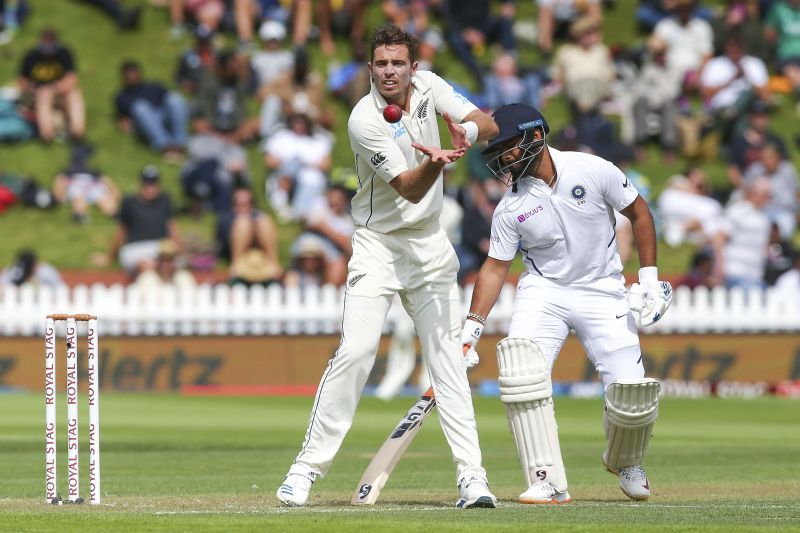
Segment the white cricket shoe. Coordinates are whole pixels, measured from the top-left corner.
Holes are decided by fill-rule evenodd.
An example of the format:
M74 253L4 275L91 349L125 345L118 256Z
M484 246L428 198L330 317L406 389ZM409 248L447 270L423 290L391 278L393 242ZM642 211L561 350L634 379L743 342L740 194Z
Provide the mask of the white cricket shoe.
M645 472L641 465L634 465L625 467L619 469L618 474L620 482L620 487L625 495L634 500L647 500L651 495L649 481Z
M307 475L289 472L286 477L283 483L277 490L277 498L284 504L288 506L304 506L307 502L311 487L315 480L316 474L310 471Z
M477 476L471 476L463 478L459 484L460 494L460 498L456 505L459 508L495 508L497 499L490 491L486 480Z
M559 504L571 502L571 497L567 491L559 492L550 482L537 480L523 493L519 497L518 502L525 504Z

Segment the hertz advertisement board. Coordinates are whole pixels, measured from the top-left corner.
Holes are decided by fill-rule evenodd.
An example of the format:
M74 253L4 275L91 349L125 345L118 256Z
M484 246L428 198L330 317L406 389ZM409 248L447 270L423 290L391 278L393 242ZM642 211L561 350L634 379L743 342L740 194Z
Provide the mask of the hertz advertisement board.
M115 337L100 338L100 386L105 390L132 391L173 391L192 385L248 386L253 385L316 385L327 362L338 346L338 335L312 336L214 337ZM645 367L648 376L664 379L711 381L762 381L770 383L800 379L800 335L650 335L642 337ZM22 338L4 338L0 350L0 386L40 390L44 387L44 343L42 339L26 337ZM597 378L577 339L570 337L564 346L554 369L554 381L585 381ZM469 373L472 384L488 379L496 379L497 369L494 346L502 336L485 336L480 343L481 364ZM385 337L381 343L371 382L377 381L383 373L389 338ZM64 386L64 342L59 338L56 372L59 388ZM81 378L85 383L85 340L79 339Z

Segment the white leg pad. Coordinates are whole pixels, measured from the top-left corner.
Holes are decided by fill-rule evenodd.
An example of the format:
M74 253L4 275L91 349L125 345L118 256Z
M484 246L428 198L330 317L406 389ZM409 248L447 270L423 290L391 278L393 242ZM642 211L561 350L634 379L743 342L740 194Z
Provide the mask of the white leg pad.
M510 428L516 444L525 480L528 486L539 480L550 482L560 492L567 491L567 480L560 449L552 395L552 387L549 365L537 345L528 339L506 338L497 345L500 397L505 406Z
M658 413L658 403L660 384L653 378L618 380L611 384L605 391L605 406L604 423L607 439L607 449L604 455L604 461L608 469L616 473L619 469L623 467L643 464L646 451Z

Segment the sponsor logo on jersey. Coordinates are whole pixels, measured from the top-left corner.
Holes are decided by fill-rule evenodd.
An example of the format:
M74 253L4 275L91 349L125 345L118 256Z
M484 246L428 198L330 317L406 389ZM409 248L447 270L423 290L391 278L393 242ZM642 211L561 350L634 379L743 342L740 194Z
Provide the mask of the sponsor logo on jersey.
M370 159L371 164L375 167L379 166L387 160L387 157L381 152L377 152L379 153L374 154Z
M357 274L352 277L348 282L348 287L352 287L366 275L366 274L361 273L363 274Z
M406 134L407 130L406 130L405 126L402 125L402 123L397 123L395 124L390 124L390 127L394 130L393 133L393 138L396 139L401 136L405 134Z
M543 210L543 205L538 205L537 207L531 210L521 214L517 215L517 218L520 223L524 223L525 221L539 212Z

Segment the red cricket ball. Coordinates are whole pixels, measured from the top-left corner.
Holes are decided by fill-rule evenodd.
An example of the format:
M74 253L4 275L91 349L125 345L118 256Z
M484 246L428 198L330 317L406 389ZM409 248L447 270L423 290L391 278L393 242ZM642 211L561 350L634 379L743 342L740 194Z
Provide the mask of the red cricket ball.
M389 104L384 108L383 112L383 116L386 121L390 123L396 123L400 121L402 117L402 109L398 105L394 104Z

